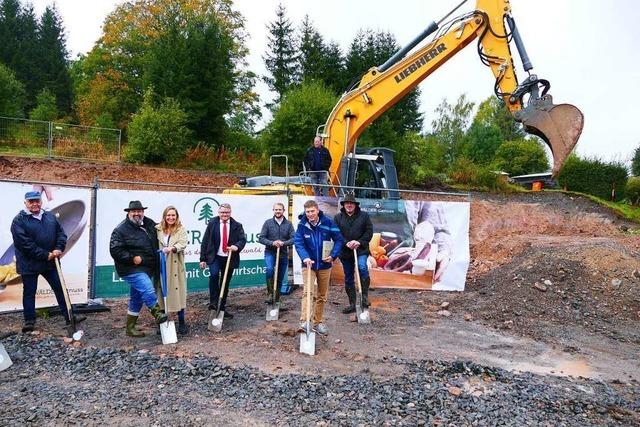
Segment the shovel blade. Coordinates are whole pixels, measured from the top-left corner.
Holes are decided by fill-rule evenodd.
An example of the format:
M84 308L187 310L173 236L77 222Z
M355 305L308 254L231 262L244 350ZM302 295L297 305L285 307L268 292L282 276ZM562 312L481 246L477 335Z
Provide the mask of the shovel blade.
M5 349L3 345L0 342L0 371L2 371L10 367L13 363Z
M312 332L302 332L300 335L300 353L307 354L313 356L315 355L315 332L311 331Z
M177 343L177 335L174 321L167 321L160 324L160 329L162 341L163 345L173 344Z
M275 321L279 319L279 317L280 303L278 302L276 303L267 305L266 317L266 321Z
M553 155L553 163L552 176L556 176L567 158L577 143L583 129L584 117L581 111L576 107L570 104L562 104L554 105L550 94L542 98L520 112L519 119L522 123L526 132L541 137L549 147Z
M363 324L370 324L371 320L368 309L363 309L365 310L359 309L361 310L357 310L357 319L358 323Z
M222 330L224 315L224 311L221 311L217 313L215 311L211 311L209 316L208 323L208 330L215 332L221 332Z

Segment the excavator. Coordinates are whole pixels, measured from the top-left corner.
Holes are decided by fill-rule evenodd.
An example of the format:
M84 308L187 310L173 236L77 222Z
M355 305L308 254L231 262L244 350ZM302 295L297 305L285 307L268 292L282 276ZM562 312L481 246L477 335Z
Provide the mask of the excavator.
M540 137L550 148L553 158L552 176L556 175L576 144L583 128L584 118L580 110L571 104L553 104L549 81L530 72L533 68L512 14L509 0L477 0L473 11L448 19L452 14L469 0L464 0L438 22L431 22L424 31L380 66L372 67L352 89L343 94L323 126L319 126L317 132L330 152L332 160L328 173L333 196L346 190L364 187L365 193L359 193L360 197L374 196L395 199L399 198L397 175L393 161L393 151L385 148L358 149L357 139L373 121L399 101L432 73L477 38L477 51L482 63L490 68L495 78L494 94L502 100L517 122L522 124L525 132ZM292 182L289 177L249 177L244 184L251 187L288 184ZM512 44L516 47L527 77L520 83L515 70L511 48ZM313 192L311 185L303 185L302 190L311 196ZM414 50L424 39L433 34L428 42Z

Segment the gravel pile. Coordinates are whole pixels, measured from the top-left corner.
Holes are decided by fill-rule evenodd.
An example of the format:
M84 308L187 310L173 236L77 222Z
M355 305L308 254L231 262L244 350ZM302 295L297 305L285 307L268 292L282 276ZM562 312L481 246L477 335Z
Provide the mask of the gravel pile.
M217 359L199 356L190 359L155 355L145 351L76 347L62 343L59 339L20 335L3 341L15 365L0 374L0 425L98 423L127 425L156 424L267 424L300 425L319 424L487 425L639 425L640 385L514 373L464 362L411 362L395 358L384 359L377 362L403 365L405 374L401 376L377 377L363 371L349 376L272 375L250 368L233 368L221 364Z

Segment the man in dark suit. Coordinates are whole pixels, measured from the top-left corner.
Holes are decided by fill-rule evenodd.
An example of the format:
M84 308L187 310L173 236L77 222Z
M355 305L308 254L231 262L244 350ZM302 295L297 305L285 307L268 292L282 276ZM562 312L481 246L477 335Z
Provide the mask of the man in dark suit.
M221 284L228 256L231 256L230 264L224 291L219 309L224 312L224 318L233 318L232 314L226 309L226 302L233 270L239 266L240 258L239 254L246 244L246 236L242 224L234 220L231 216L231 207L229 203L224 203L219 206L218 212L219 216L212 218L205 231L201 245L200 256L200 268L204 269L208 266L210 272L209 283L210 302L208 310L218 310L218 301L220 297Z

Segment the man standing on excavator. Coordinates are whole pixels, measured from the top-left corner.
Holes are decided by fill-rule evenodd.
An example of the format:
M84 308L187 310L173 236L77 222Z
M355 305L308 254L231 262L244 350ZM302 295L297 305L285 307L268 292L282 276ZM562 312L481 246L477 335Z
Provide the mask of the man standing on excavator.
M332 160L329 150L323 146L322 139L320 136L316 136L313 142L313 146L309 147L305 153L304 164L310 178L312 184L319 184L326 185L328 182L328 171L331 164ZM323 196L326 192L324 187L315 185L314 188L315 195Z

